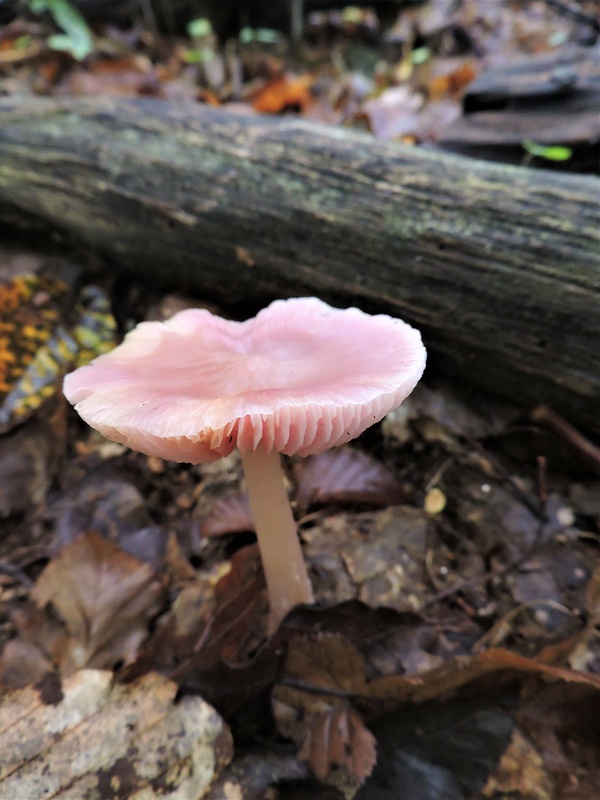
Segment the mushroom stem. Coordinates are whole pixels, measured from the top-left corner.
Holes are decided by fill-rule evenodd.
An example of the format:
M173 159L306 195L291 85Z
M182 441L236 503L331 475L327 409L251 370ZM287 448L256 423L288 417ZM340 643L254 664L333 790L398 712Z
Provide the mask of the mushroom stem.
M284 476L279 453L274 451L267 454L260 444L254 451L242 453L242 460L246 481L270 602L269 632L273 632L289 610L297 604L314 602L312 588L305 565L297 531L285 485Z

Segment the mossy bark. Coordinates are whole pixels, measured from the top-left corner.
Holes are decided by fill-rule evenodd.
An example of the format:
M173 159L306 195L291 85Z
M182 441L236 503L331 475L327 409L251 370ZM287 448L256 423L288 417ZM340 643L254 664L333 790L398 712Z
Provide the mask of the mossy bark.
M116 269L128 269L156 281L217 300L236 313L252 312L275 297L314 294L333 302L404 317L421 328L435 362L465 381L511 396L526 405L544 401L585 424L600 427L600 341L599 180L592 176L573 176L477 161L429 150L378 142L357 132L320 126L293 118L272 118L151 100L46 100L34 98L0 101L0 220L38 221L67 232L109 257Z

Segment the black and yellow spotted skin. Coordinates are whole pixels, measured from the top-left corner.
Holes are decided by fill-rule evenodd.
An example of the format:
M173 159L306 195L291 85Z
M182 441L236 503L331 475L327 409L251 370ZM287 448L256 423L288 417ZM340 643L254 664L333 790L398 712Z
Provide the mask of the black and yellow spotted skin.
M47 276L22 275L0 286L0 433L7 431L24 421L59 389L62 377L70 369L86 363L96 356L113 348L116 342L116 326L106 294L97 286L88 286L83 289L73 310L69 309L70 288L63 281Z

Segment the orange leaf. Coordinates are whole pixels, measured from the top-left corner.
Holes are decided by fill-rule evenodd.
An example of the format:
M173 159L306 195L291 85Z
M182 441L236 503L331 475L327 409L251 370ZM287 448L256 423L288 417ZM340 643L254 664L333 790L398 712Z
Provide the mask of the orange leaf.
M464 63L454 70L445 74L432 78L428 88L429 94L429 99L432 101L439 100L445 97L454 97L460 94L463 88L465 87L476 77L477 73L473 65L469 63Z
M313 82L312 76L308 75L298 77L283 75L269 81L251 97L253 108L260 113L280 113L288 107L299 107L302 112L313 103L313 98L310 92L310 88Z

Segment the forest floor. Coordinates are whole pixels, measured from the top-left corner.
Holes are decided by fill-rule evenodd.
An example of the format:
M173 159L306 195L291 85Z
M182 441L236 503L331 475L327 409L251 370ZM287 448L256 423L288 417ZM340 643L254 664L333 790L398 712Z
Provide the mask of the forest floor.
M428 374L404 404L350 445L287 463L288 484L317 604L293 610L272 636L266 636L267 600L239 459L235 454L211 465L176 464L129 451L85 427L59 391L64 372L110 349L137 321L167 318L180 308L205 305L202 298L162 293L134 283L117 287L66 252L41 253L14 240L0 247L0 710L0 795L4 798L119 798L138 797L409 800L596 800L600 795L600 462L597 447L550 410L513 406ZM153 96L229 107L233 113L297 114L329 124L360 126L377 136L419 146L453 148L528 165L589 172L598 141L589 142L588 106L557 106L557 96L593 94L599 24L591 3L479 2L448 4L434 0L403 10L385 25L374 7L310 13L296 45L275 29L246 28L223 44L207 19L193 21L187 35L159 34L145 20L125 30L105 25L88 30L77 17L57 44L50 17L18 17L0 32L0 92L12 94ZM515 143L510 126L534 95L548 106L548 125ZM483 136L479 114L494 114L495 142ZM569 138L557 123L572 113Z

